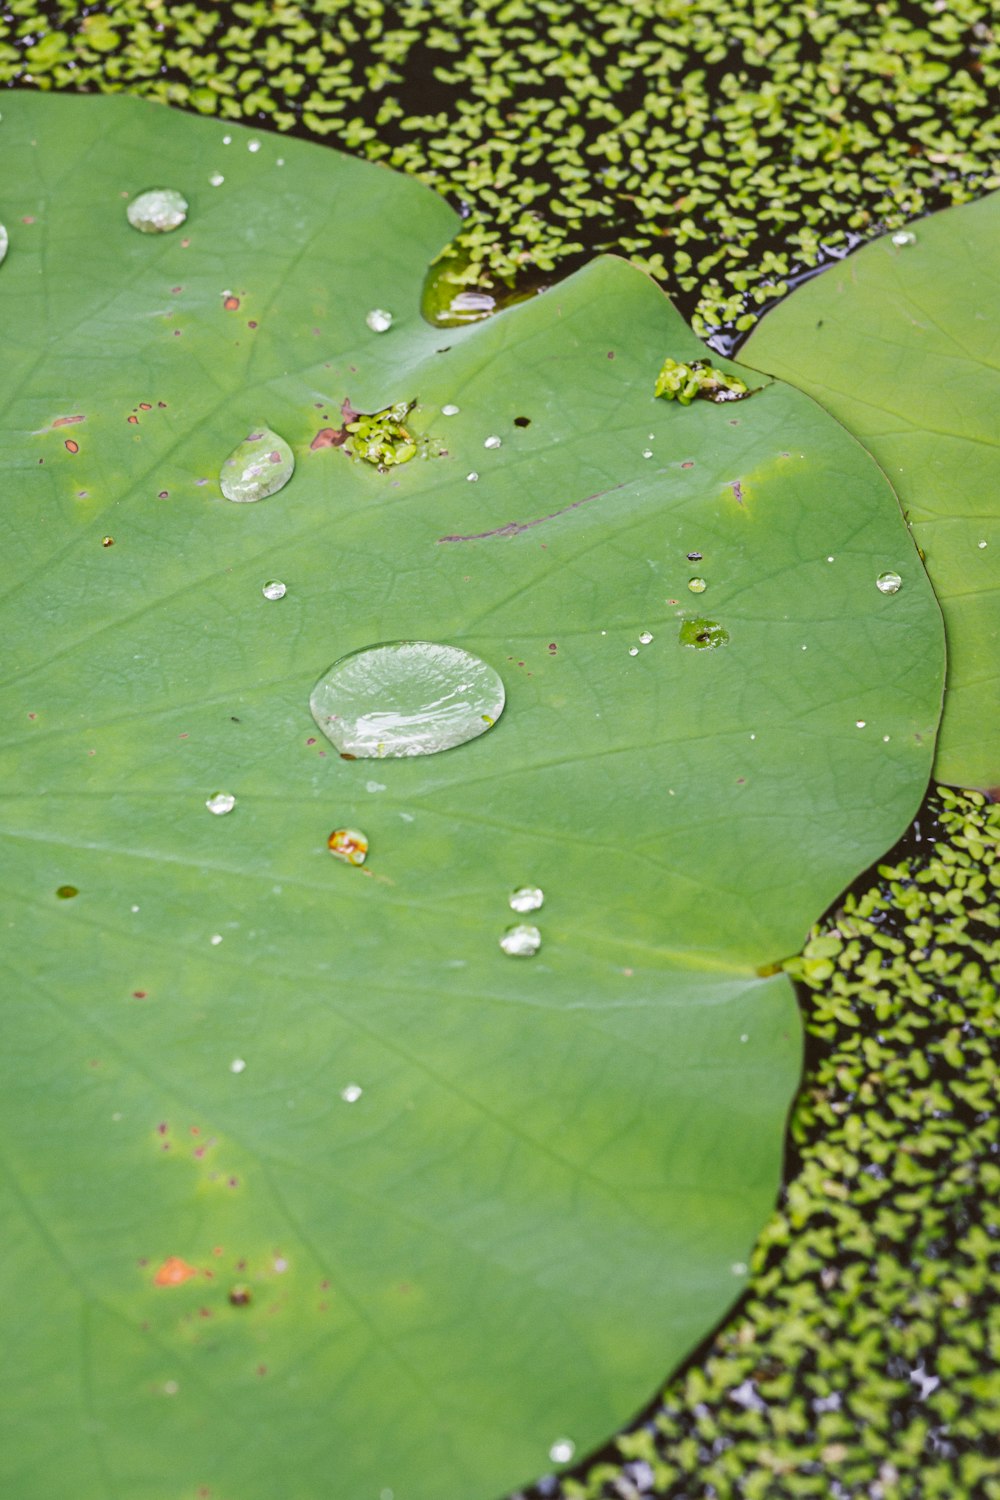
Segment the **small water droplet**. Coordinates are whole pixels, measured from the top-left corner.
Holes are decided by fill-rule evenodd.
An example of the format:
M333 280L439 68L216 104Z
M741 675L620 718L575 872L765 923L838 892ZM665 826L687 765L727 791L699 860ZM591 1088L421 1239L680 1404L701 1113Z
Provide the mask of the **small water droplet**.
M650 631L643 631L639 636L640 643L645 645L651 643L654 637Z
M7 253L9 242L8 232L3 224L0 224L0 263L2 263Z
M260 141L256 139L253 139L248 142L248 152L255 153L260 150L261 145Z
M702 593L706 590L707 586L706 580L701 577L693 577L688 582L688 587L691 592L698 594Z
M360 1099L363 1093L362 1087L354 1083L350 1083L343 1088L340 1093L341 1099L348 1103L353 1103Z
M485 438L483 446L487 449L498 449L502 444L502 439L496 435L492 435Z
M478 481L479 477L479 473L474 471L469 473L466 477L468 482L474 482Z
M235 1058L230 1064L230 1071L235 1074L240 1074L245 1070L246 1066L245 1060L241 1058Z
M891 239L893 244L900 247L910 245L917 242L917 235L911 231L905 230L901 230L891 235Z
M329 850L334 857L355 866L360 866L365 862L370 844L365 834L355 829L338 829L331 832L327 842Z
M980 539L977 544L979 549L985 549L987 546L987 541L984 539Z
M514 890L509 897L509 905L516 912L523 913L541 908L544 902L544 893L540 887L523 886Z
M221 934L213 934L210 938L211 945L216 946L220 945L223 941L223 938Z
M652 450L647 449L642 452L642 457L645 459L650 459L654 456Z
M575 1453L575 1444L571 1439L563 1437L556 1440L551 1446L549 1452L549 1457L552 1462L561 1464L570 1463Z
M866 721L860 719L856 721L856 727L859 729L863 729L866 725Z
M442 406L441 409L442 414L446 416L451 416L459 414L460 408L451 402Z
M730 1266L731 1273L736 1276L742 1276L746 1274L747 1270L747 1265L743 1262L735 1262Z
M273 495L287 484L294 471L294 459L291 449L283 439L263 424L257 424L251 428L246 438L233 451L222 465L219 483L226 500L243 503L255 502Z
M220 791L213 794L206 802L207 809L215 815L225 815L232 811L236 803L236 797L229 793Z
M541 935L538 928L530 924L516 924L506 929L499 941L501 949L508 955L521 957L532 956L537 953L541 945Z
M317 683L310 698L310 709L319 727L342 754L363 758L399 757L437 753L478 737L493 725L503 712L505 697L503 682L491 666L470 653L452 646L420 641L402 641L360 650L338 660Z
M381 308L373 308L366 315L365 322L370 330L377 333L385 333L391 328L393 321L393 313Z
M164 1395L173 1396L178 1393L180 1388L178 1382L174 1380L167 1380L162 1387Z
M628 653L630 656L634 657L639 654L638 647L633 646L629 648Z
M278 580L272 580L265 583L262 588L262 593L265 599L270 600L279 600L285 597L287 590L286 585L282 582Z
M78 888L72 885L67 884L57 887L55 894L59 899L66 900L76 897L79 893Z
M876 585L880 592L884 594L894 594L899 591L902 583L901 576L897 573L890 571L881 574L877 577Z
M218 172L211 174L208 180L210 184L215 187L222 185L225 180L224 175Z
M233 138L229 135L225 135L222 140L222 144L225 145L231 144Z
M173 231L186 221L188 204L182 194L173 189L159 188L144 191L128 204L126 211L127 218L132 227L144 233L163 233Z
M882 737L884 743L890 743L890 736L887 734Z
M826 558L827 563L832 563L835 561L835 557L832 555L828 555Z

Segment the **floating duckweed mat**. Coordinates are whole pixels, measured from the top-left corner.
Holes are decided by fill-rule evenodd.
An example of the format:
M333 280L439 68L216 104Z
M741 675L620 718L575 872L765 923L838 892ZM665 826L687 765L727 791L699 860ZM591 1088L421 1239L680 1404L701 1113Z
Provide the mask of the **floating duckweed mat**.
M753 326L760 309L800 278L872 235L1000 184L1000 147L991 99L1000 77L993 7L984 1L825 0L809 7L772 0L584 0L399 3L347 0L229 6L124 0L105 13L62 1L9 0L10 36L0 55L3 79L42 88L128 90L213 116L298 132L413 173L450 197L466 218L459 242L472 281L504 285L561 275L600 249L629 253L673 294L699 334L726 344Z

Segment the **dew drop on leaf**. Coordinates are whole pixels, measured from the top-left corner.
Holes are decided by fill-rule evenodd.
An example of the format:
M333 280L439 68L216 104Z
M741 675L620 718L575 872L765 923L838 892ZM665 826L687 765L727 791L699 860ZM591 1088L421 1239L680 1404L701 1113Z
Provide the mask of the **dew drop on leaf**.
M460 408L456 405L452 403L448 403L441 407L441 414L447 416L451 416L459 414Z
M653 636L651 632L647 631L640 632L639 640L642 645L651 643L653 640Z
M879 575L876 581L876 585L880 592L884 594L894 594L899 591L902 584L901 576L897 573L889 571Z
M354 829L336 829L329 835L327 843L330 853L340 860L355 866L361 866L365 861L369 847L367 836L361 831Z
M506 955L518 957L530 957L537 953L541 945L541 933L535 925L521 923L507 928L499 940L500 946Z
M186 221L188 209L188 203L181 193L173 189L158 188L145 191L129 203L126 210L127 219L132 227L144 233L163 233L173 231Z
M485 438L483 446L487 449L498 449L502 444L502 439L496 435L492 435Z
M244 503L255 502L273 495L286 485L294 470L294 458L288 443L262 423L252 427L244 440L233 451L223 464L220 474L220 484L224 497L231 501Z
M688 582L688 587L691 592L699 594L704 592L707 587L706 579L699 577L693 577Z
M0 263L2 263L6 256L9 244L9 237L5 226L0 223Z
M319 727L341 753L357 758L401 757L436 753L462 744L486 732L500 716L505 704L504 684L494 669L475 655L452 646L419 641L401 641L360 650L338 660L317 683L310 698L310 709Z
M509 905L516 912L523 913L541 908L544 901L544 893L540 887L522 886L513 891L509 898Z
M278 580L270 580L265 583L262 588L262 593L264 598L271 601L283 599L287 591L286 585L282 582Z
M381 308L373 308L367 313L365 321L370 330L377 333L385 333L391 328L393 321L393 313Z
M205 805L210 812L218 816L230 813L236 804L236 799L234 795L223 791L215 792L207 801Z
M357 1083L348 1083L341 1091L340 1096L343 1101L349 1103L353 1103L360 1099L364 1090Z
M559 1438L550 1446L549 1457L552 1462L563 1464L570 1462L575 1454L575 1444L570 1438Z
M917 242L917 235L911 231L906 230L902 230L895 233L891 236L892 243L898 247L902 247L911 245Z

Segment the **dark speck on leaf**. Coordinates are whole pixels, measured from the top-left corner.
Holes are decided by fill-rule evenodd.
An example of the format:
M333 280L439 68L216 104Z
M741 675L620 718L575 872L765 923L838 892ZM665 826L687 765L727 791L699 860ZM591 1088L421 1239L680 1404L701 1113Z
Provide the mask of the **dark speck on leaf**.
M524 416L519 416L514 419L514 426L521 428L527 428L531 423L531 419Z

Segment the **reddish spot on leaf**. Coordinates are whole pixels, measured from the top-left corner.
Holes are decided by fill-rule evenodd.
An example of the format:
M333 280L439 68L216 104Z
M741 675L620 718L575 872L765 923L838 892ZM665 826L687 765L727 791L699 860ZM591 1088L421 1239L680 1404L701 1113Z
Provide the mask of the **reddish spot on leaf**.
M35 217L31 215L22 216L21 222L28 225L36 223Z
M130 424L134 425L138 425L139 421L139 417L133 414L128 416L127 421Z
M176 1286L199 1274L197 1270L179 1257L167 1257L154 1276L154 1285L161 1286Z
M267 1374L267 1366L262 1364L257 1367L256 1372L259 1376L263 1376Z
M157 1127L157 1132L161 1135L165 1135L169 1128L167 1122L161 1122Z
M152 410L152 407L151 403L141 402L139 405L139 410L146 411Z
M257 321L248 321L247 325L249 329L253 330L257 329L258 325Z
M557 645L554 641L548 644L548 649L551 654L555 654L557 650Z
M67 439L64 443L65 448L72 454L77 454L79 451L79 445L75 440Z
M133 998L139 999L143 999L147 998L147 992L143 990L137 990L133 992ZM164 1125L161 1129L161 1133L165 1132L166 1127Z
M331 427L325 427L319 430L310 444L310 449L314 451L324 448L341 446L345 441L347 434L345 429L335 429Z
M231 295L225 298L223 304L224 309L228 311L236 311L240 306L240 298Z
M683 469L689 469L695 466L694 465L693 461L683 461L680 466Z
M76 424L85 420L85 416L81 414L58 417L52 422L52 427L55 428Z

